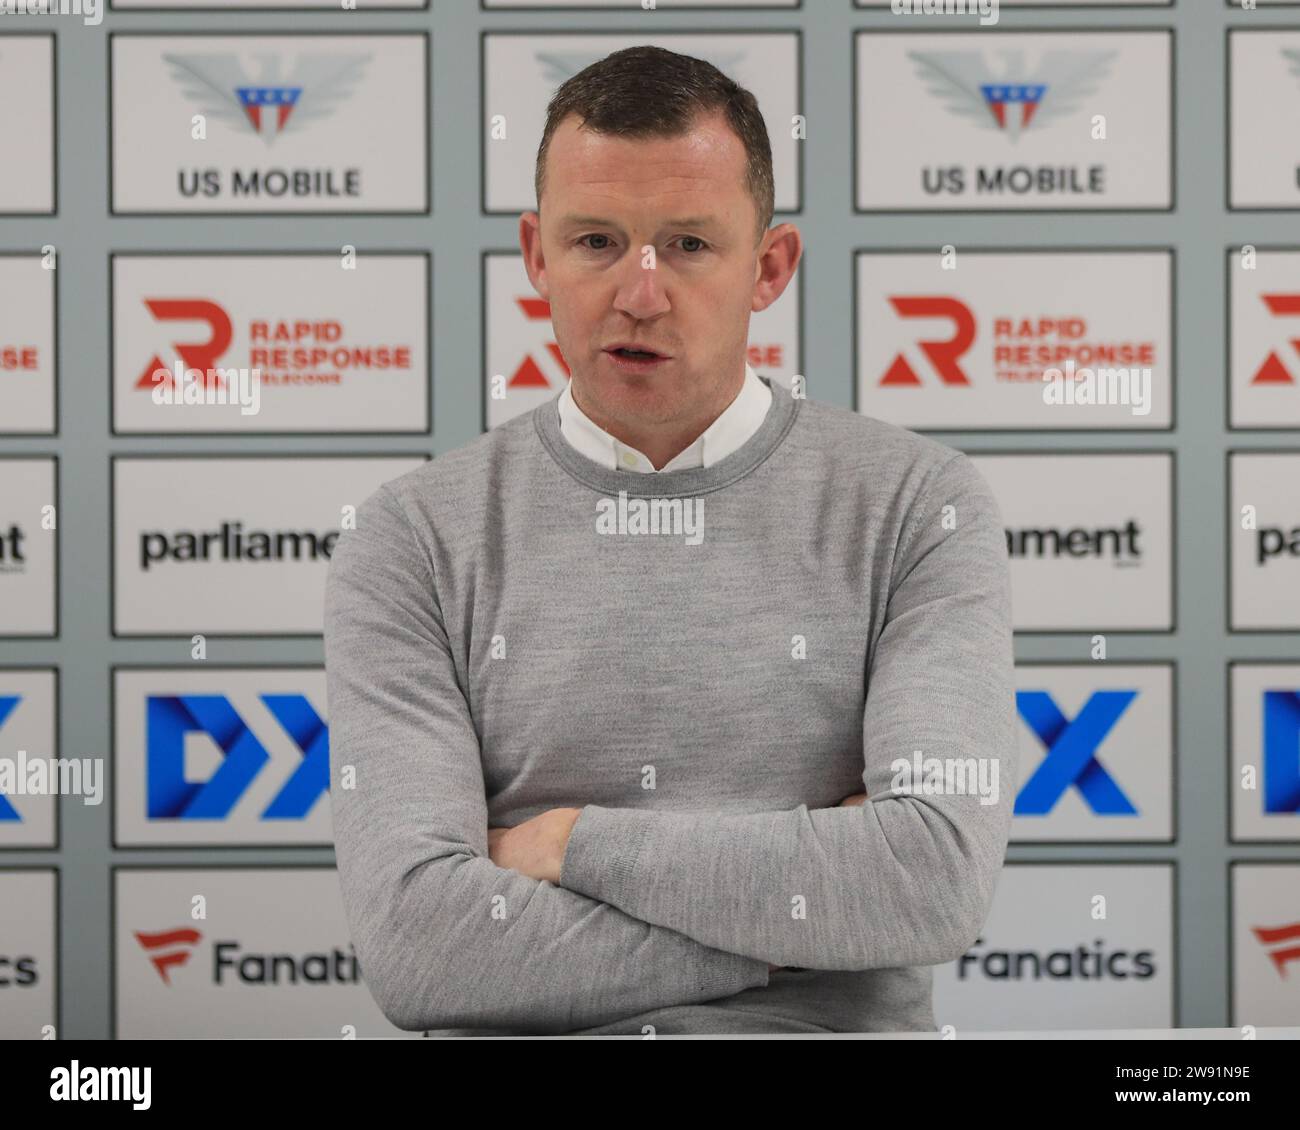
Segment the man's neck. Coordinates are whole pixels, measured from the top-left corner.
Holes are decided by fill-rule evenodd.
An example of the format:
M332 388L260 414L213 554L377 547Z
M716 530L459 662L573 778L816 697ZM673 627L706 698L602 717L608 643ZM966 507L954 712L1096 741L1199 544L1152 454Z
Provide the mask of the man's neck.
M695 422L683 425L673 425L670 430L629 428L617 421L609 420L594 412L583 402L576 383L571 381L571 394L577 407L595 424L624 444L642 452L657 470L662 469L668 462L698 439L736 399L744 384L746 373L743 362L739 376L728 388L720 391L716 400Z

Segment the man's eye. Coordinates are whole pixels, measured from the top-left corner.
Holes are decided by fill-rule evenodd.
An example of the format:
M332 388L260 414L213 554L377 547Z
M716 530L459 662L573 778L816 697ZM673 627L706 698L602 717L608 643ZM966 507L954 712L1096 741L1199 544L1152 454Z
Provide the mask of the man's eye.
M578 245L588 250L599 251L608 249L609 244L596 246L589 244L587 240L601 240L608 241L609 237L598 233L594 233L583 237L578 240ZM687 241L699 247L682 247L688 254L695 255L708 248L708 244L698 237L690 236L682 236L681 241L684 245Z

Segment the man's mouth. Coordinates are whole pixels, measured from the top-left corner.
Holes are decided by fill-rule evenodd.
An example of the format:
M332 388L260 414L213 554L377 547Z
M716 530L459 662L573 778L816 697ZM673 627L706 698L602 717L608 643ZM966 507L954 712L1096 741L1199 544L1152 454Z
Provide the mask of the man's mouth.
M624 347L618 347L605 351L622 357L640 360L660 359L664 356L652 351Z
M609 358L611 364L616 370L625 374L644 375L654 372L660 366L670 361L671 357L646 349L626 345L607 348L602 352Z

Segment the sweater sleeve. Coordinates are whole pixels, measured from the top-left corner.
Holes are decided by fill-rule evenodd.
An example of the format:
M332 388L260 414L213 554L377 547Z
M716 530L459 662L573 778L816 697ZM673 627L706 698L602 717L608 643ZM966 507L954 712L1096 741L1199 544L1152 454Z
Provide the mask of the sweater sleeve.
M1016 745L1009 567L1000 512L987 484L967 456L960 453L927 474L899 538L886 614L872 657L863 719L864 805L731 815L585 806L572 830L562 864L560 884L712 946L790 967L842 970L941 964L955 959L973 944L989 912L1009 834L1015 791ZM978 779L970 776L969 792L895 791L897 758L911 762L918 749L924 759L959 759L972 774L982 764L994 803L976 794Z
M324 639L326 658L333 833L345 912L364 982L389 1020L401 1029L496 1028L543 1034L602 1024L654 1008L726 997L769 981L766 963L715 949L575 892L499 867L489 858L487 805L476 730L455 670L435 586L433 564L393 493L384 486L359 507L356 530L343 532L332 555L326 588Z

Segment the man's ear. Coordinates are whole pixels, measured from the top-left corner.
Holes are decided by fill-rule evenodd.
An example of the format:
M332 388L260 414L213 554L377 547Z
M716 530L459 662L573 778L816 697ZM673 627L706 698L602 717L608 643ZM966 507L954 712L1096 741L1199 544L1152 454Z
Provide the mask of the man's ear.
M797 227L791 223L784 223L765 233L756 262L754 293L751 305L751 313L764 310L779 298L793 277L802 254L802 239Z
M540 232L540 214L534 210L520 215L520 245L526 270L530 281L534 288L541 297L549 301L549 297Z

